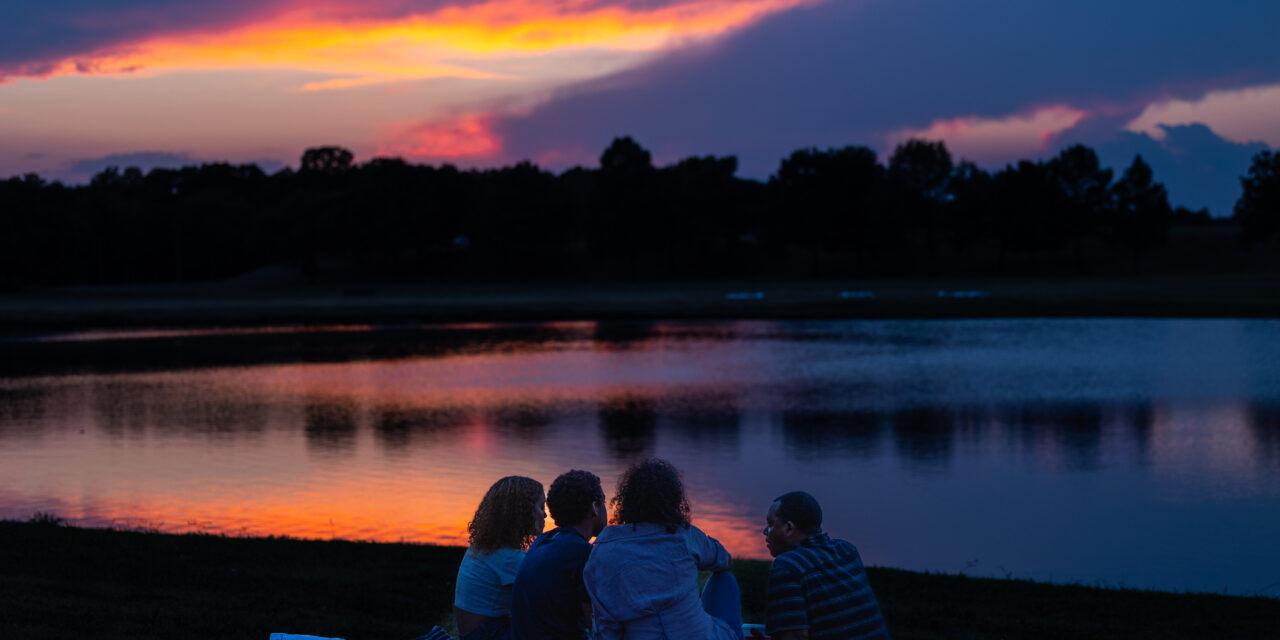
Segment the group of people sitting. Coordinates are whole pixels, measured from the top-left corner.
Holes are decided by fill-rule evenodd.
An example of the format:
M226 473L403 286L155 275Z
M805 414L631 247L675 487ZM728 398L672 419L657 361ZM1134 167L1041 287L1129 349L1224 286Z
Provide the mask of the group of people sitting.
M666 461L650 459L632 466L620 476L612 501L612 524L599 478L588 471L572 470L557 477L545 494L538 481L522 476L503 477L488 490L469 525L470 544L457 574L454 612L461 640L743 640L739 586L730 570L731 556L721 544L690 523L690 508L678 471ZM811 495L798 491L781 495L768 507L763 534L773 560L768 581L765 634L774 640L887 638L889 634L855 546L822 533L822 509ZM713 572L699 594L698 571ZM548 507L557 527L543 533ZM764 638L758 629L749 630L756 639Z

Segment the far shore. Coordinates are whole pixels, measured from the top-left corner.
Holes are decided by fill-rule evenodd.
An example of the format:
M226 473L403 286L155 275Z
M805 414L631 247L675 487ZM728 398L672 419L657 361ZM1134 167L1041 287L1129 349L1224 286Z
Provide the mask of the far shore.
M1280 318L1280 276L1214 276L1103 278L898 279L786 282L727 281L682 283L378 284L248 286L223 284L146 285L27 289L0 295L0 333L19 334L90 329L255 326L393 325L475 322L514 322L721 319L796 319L1045 317Z
M464 548L415 544L230 537L73 528L48 515L36 522L0 522L0 625L6 637L35 638L89 637L99 640L151 637L245 638L263 640L273 631L355 639L407 640L439 624L449 626L454 579ZM1130 590L924 573L874 567L867 570L893 637L899 640L947 638L1271 638L1280 614L1280 599ZM742 587L744 622L762 623L768 562L735 559L733 570Z

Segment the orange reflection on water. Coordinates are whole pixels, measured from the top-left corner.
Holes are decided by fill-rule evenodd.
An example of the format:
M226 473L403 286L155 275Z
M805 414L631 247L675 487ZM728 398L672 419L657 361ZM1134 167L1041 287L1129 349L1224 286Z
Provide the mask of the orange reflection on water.
M191 457L168 466L148 462L165 452L143 453L131 444L123 447L131 461L121 465L121 456L105 456L109 461L64 454L54 475L64 477L79 488L66 487L55 511L75 524L150 529L173 533L194 532L259 536L268 535L318 539L345 539L466 545L466 525L490 484L507 471L497 469L470 474L460 471L466 462L484 453L467 447L441 455L429 453L416 462L392 472L367 474L336 472L322 467L343 465L345 461L306 461L288 451L298 443L266 442L266 457L276 458L276 464L245 464L240 476L213 477L226 472L216 463ZM549 472L525 468L510 472L532 475L547 485L552 477ZM461 460L463 465L450 464L445 458ZM21 473L29 470L17 467L5 471ZM7 497L9 503L22 501Z
M355 335L350 357L410 357L342 363L253 364L155 372L0 378L0 517L23 518L48 510L81 525L143 526L162 530L465 544L465 525L492 481L513 474L533 477L545 485L570 468L586 468L601 477L610 498L619 472L643 456L665 457L683 472L696 524L739 557L766 557L760 530L769 499L794 488L812 492L824 505L827 532L858 544L867 563L958 572L975 556L992 566L1021 567L1019 576L1115 580L1118 571L1147 571L1132 584L1209 588L1227 555L1242 568L1241 591L1269 583L1279 520L1268 516L1280 495L1280 414L1271 395L1251 402L1211 397L1191 402L1154 398L1044 401L1021 356L966 367L949 358L920 359L940 346L841 350L840 340L779 341L777 325L619 324L562 326L560 332L471 326L456 331L390 332L383 344ZM1147 376L1145 367L1124 368L1141 356L1107 347L1090 353L1107 360L1075 383L1102 390ZM1001 392L948 406L946 390L974 376ZM218 338L208 351L257 343ZM1214 552L1187 559L1188 540ZM1054 332L1036 343L1062 344ZM967 333L960 354L973 348Z

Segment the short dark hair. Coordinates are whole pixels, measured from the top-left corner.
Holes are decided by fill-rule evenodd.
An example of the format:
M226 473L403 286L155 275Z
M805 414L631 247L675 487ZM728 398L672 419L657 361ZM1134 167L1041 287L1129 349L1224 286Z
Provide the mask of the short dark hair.
M779 504L775 514L776 519L783 522L790 521L803 533L812 534L820 531L823 517L821 508L817 501L811 494L801 491L792 491L774 499Z
M604 505L604 496L600 479L592 472L581 470L571 470L555 478L547 493L547 506L557 526L573 526L582 522L590 512L593 503L598 502Z
M648 459L633 465L620 476L612 503L615 508L614 524L652 523L661 525L670 533L690 526L690 507L678 472L669 462L659 459Z

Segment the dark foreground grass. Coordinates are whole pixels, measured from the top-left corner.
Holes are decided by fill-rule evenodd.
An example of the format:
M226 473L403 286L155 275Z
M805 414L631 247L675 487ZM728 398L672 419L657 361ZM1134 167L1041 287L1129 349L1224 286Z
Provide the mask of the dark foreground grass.
M234 538L79 529L48 524L0 522L0 634L5 638L238 638L264 640L275 631L375 640L406 640L448 619L455 575L463 549L410 544ZM1275 638L1280 631L1280 600L1117 590L940 575L872 568L868 571L894 638ZM760 561L738 561L734 565L744 596L744 620L760 622L768 564Z

